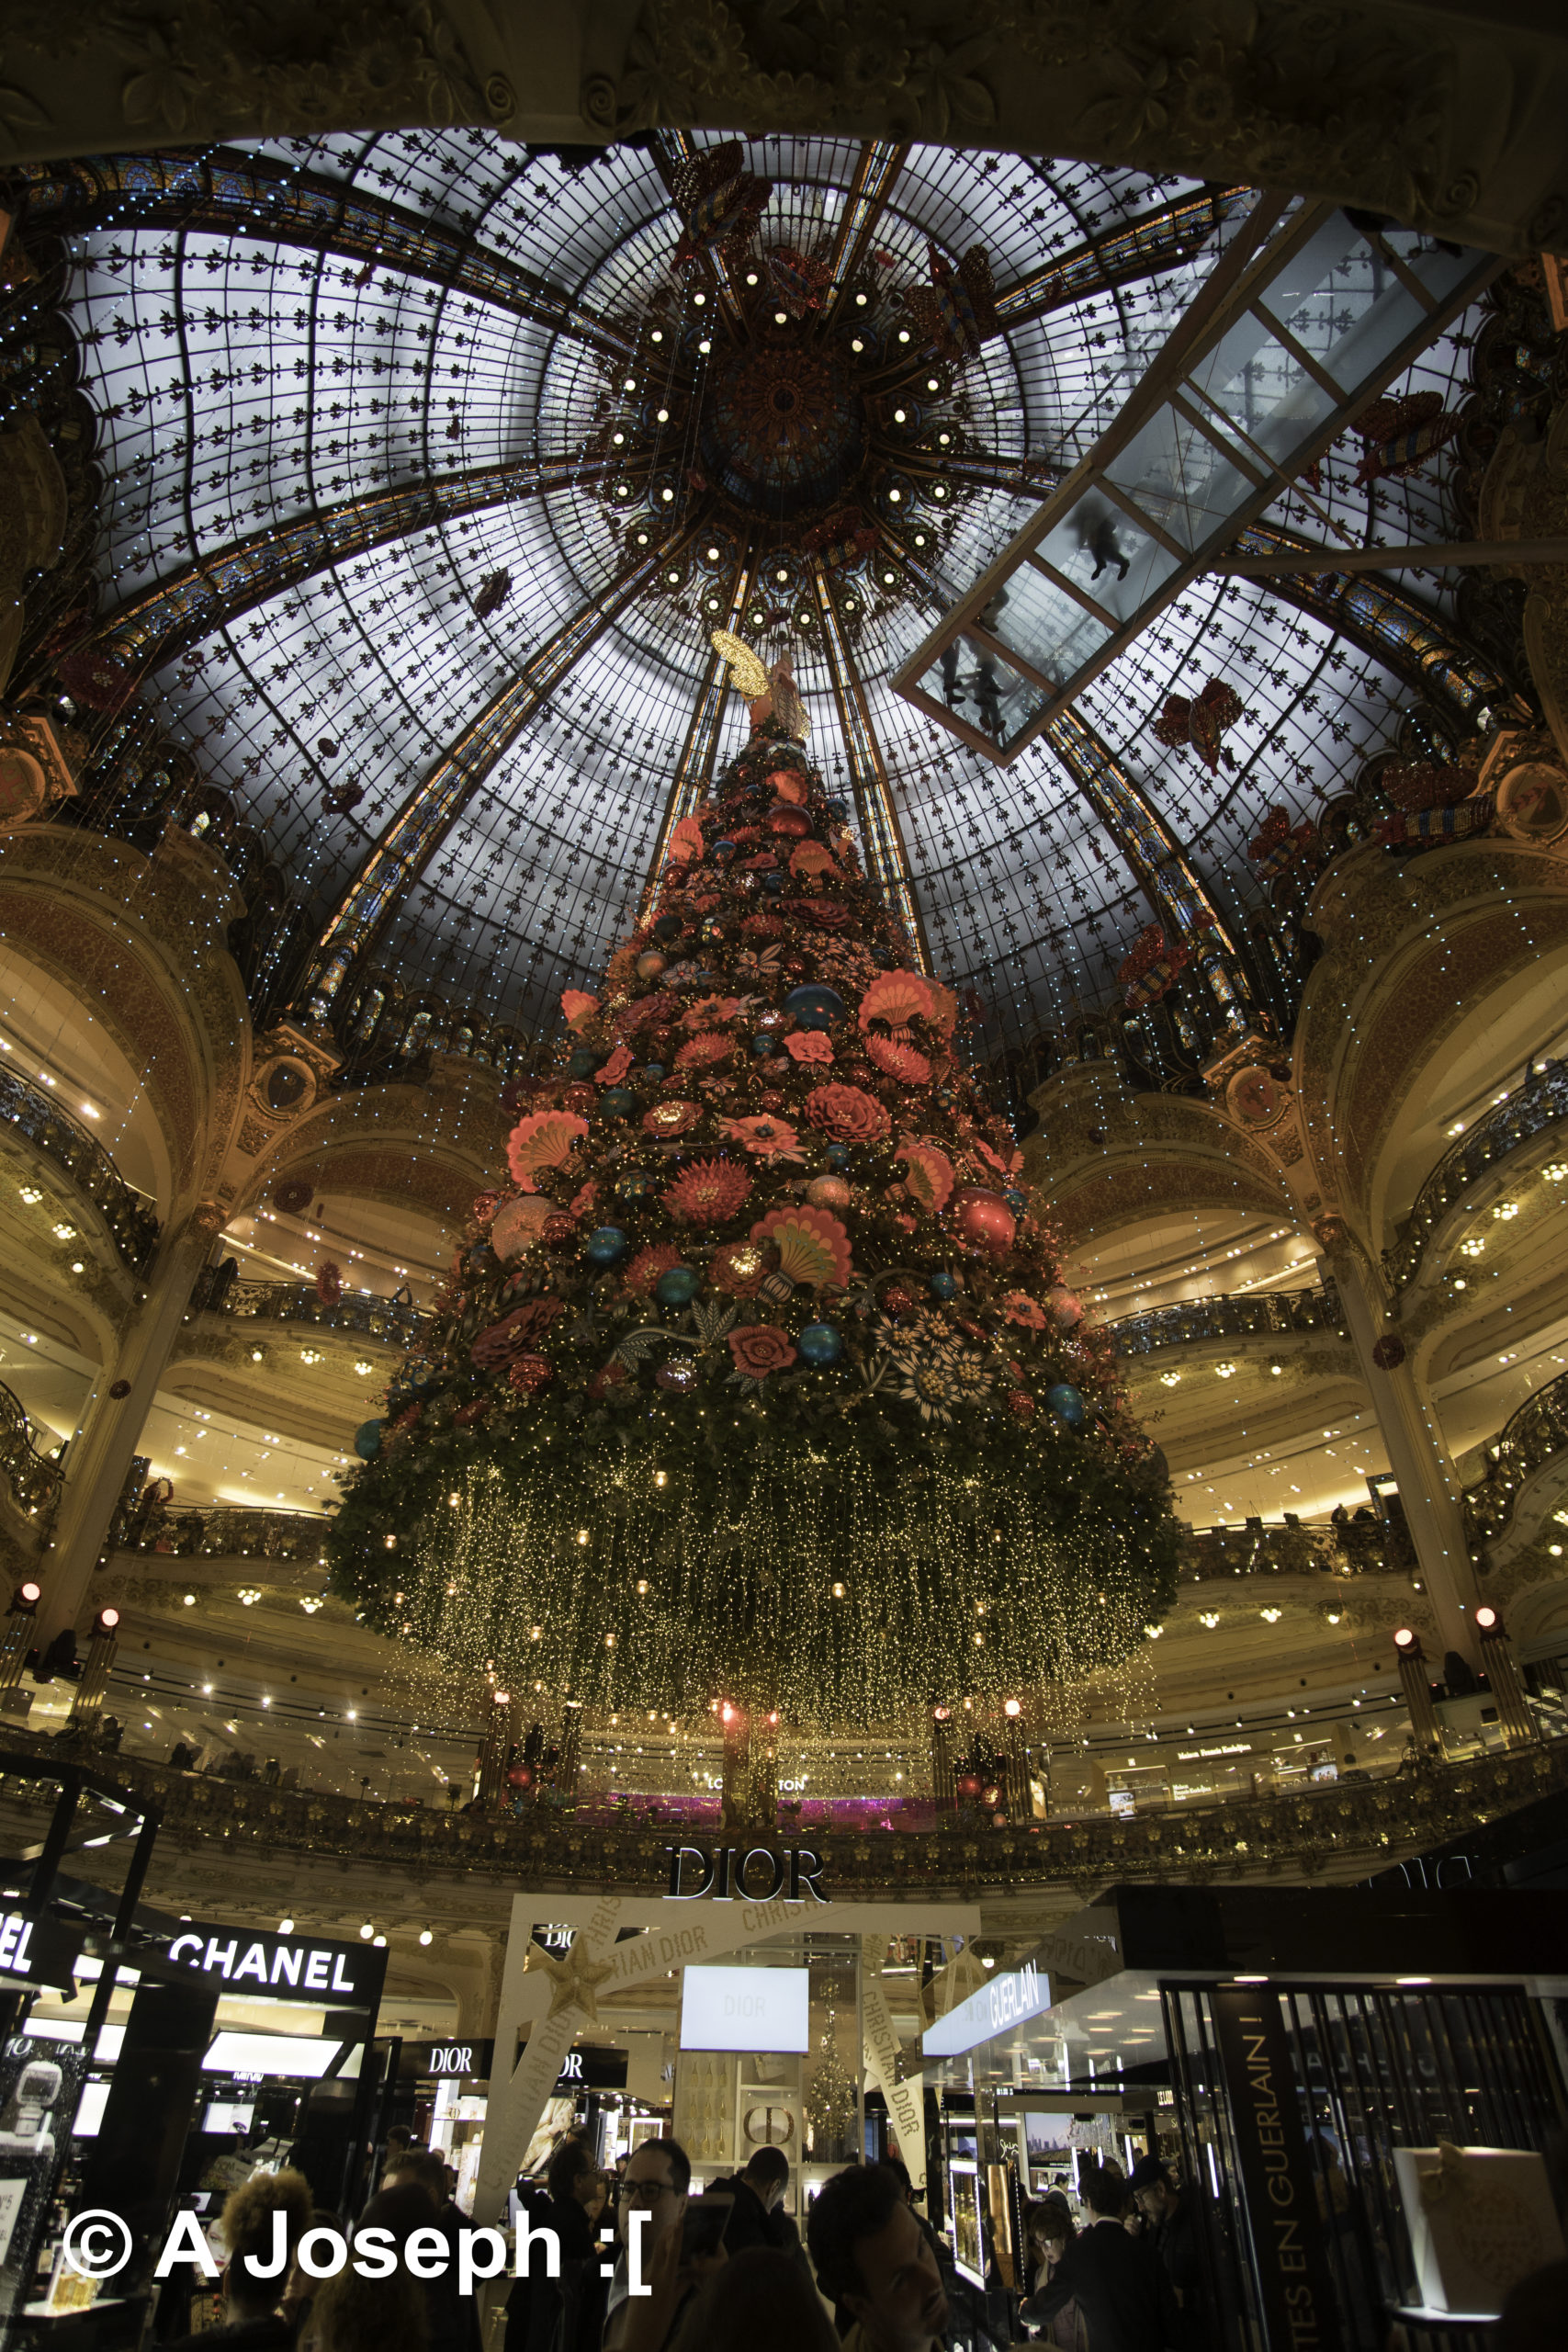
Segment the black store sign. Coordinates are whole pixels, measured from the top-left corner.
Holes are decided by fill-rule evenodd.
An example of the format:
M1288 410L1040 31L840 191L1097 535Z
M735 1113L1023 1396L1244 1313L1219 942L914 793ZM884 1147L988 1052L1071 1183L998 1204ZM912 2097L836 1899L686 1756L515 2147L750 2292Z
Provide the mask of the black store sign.
M379 2003L386 1970L386 1952L366 1942L349 1943L310 1937L288 1937L241 1928L194 1921L184 1923L168 1948L169 1962L188 1967L220 1988L297 1996L315 2006L375 2009Z
M1300 2120L1298 2091L1277 1991L1263 1987L1217 1987L1212 1997L1216 2031L1241 2171L1269 2344L1277 2352L1339 2352L1342 2339L1337 2302L1323 2259L1315 2180Z
M474 2039L426 2043L403 2043L398 2065L400 2074L425 2077L489 2080L494 2047L493 2041Z

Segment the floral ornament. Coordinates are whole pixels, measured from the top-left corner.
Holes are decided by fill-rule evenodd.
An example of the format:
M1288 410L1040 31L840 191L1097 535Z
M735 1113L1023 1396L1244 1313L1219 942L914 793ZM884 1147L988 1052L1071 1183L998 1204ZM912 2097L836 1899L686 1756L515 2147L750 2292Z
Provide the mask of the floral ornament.
M796 1362L796 1351L785 1334L775 1327L766 1325L742 1326L726 1335L735 1366L728 1382L744 1389L761 1389L767 1377Z
M632 1068L633 1057L624 1042L618 1045L595 1074L595 1083L602 1087L618 1084Z
M913 1047L897 1040L871 1035L864 1039L864 1049L869 1059L882 1071L906 1084L918 1085L929 1082L932 1074L931 1064L927 1057Z
M1011 1176L1022 1168L1023 1154L1016 1148L1005 1159L982 1138L976 1136L974 1139L974 1149L995 1171L1005 1176Z
M784 1039L784 1049L798 1064L831 1065L835 1058L830 1040L819 1030L793 1032Z
M786 926L780 918L771 913L759 913L744 919L740 929L746 936L773 941L783 939Z
M563 1310L563 1302L555 1298L539 1298L525 1303L477 1337L469 1349L470 1362L480 1371L496 1371L525 1349L531 1347Z
M931 1142L919 1141L902 1144L896 1157L908 1163L907 1190L916 1202L932 1215L940 1213L953 1193L955 1179L953 1164L947 1154Z
M709 1279L713 1286L731 1297L754 1297L772 1267L771 1254L763 1245L750 1239L726 1245L716 1251L709 1267Z
M768 1160L778 1159L800 1161L796 1129L784 1120L763 1114L734 1118L725 1122L722 1130L726 1138L738 1143L750 1155Z
M835 1140L849 1142L872 1142L883 1139L891 1130L891 1117L882 1104L855 1086L831 1084L815 1089L807 1098L806 1112L811 1123Z
M675 1057L675 1066L678 1069L710 1067L728 1059L734 1051L732 1040L719 1032L710 1031L697 1034L680 1048Z
M560 1001L562 1012L569 1027L576 1034L582 1034L599 1010L599 999L594 995L578 990L568 989L562 992Z
M1021 1291L1013 1291L1006 1295L1003 1301L1003 1310L1009 1321L1034 1331L1045 1329L1050 1319L1043 1307L1026 1294Z
M934 1010L931 986L919 974L905 971L894 971L879 975L863 995L857 1016L862 1032L869 1032L872 1023L880 1021L895 1031L905 1030L915 1017L929 1019Z
M592 1180L580 1189L568 1204L567 1214L575 1220L580 1220L595 1205L598 1195L597 1183Z
M849 928L855 920L852 910L835 899L825 898L815 900L791 902L791 911L818 929L831 932Z
M774 1210L751 1228L751 1238L777 1250L779 1272L797 1285L814 1289L844 1287L851 1276L851 1248L848 1232L837 1217L820 1209L787 1207Z
M954 1402L973 1406L983 1404L989 1396L992 1382L981 1357L962 1350L956 1358L951 1375Z
M643 1116L641 1123L644 1132L659 1140L677 1137L700 1123L705 1114L702 1105L682 1099L671 1099L655 1103Z
M630 1036L644 1029L664 1025L676 1018L681 1009L681 1000L670 991L661 991L637 997L622 1009L615 1015L614 1027L618 1036Z
M512 1132L508 1140L508 1164L513 1179L525 1193L537 1192L536 1176L547 1170L562 1167L589 1132L585 1119L565 1111L547 1111L526 1116Z
M895 1393L900 1401L917 1405L922 1422L952 1423L952 1406L957 1399L960 1349L946 1328L922 1313L902 1327L879 1317L873 1333L902 1384Z
M623 1278L624 1287L631 1295L643 1296L650 1295L660 1276L671 1268L683 1262L680 1250L673 1244L659 1244L645 1248L637 1254L626 1268Z
M742 1008L739 998L710 995L695 1001L682 1016L680 1025L687 1031L700 1031L707 1024L730 1022Z
M726 1160L707 1159L693 1162L660 1196L670 1213L696 1227L725 1223L739 1210L751 1190L751 1179L744 1169Z

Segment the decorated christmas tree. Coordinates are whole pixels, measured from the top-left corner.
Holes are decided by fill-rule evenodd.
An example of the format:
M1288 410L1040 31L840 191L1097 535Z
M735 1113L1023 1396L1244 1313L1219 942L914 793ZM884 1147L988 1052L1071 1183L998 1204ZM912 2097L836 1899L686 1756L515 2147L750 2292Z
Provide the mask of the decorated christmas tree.
M372 1624L444 1661L589 1706L695 1716L721 1694L802 1730L883 1722L962 1692L993 1701L1124 1659L1173 1596L1177 1538L1160 1456L1126 1412L1108 1340L1087 1325L1021 1183L1021 1154L954 1052L955 998L919 968L913 942L861 871L842 801L827 796L805 750L806 722L792 680L728 640L751 700L751 739L701 809L675 826L655 897L593 994L568 991L560 1066L522 1102L498 1189L477 1200L430 1348L399 1373L381 1421L366 1425L331 1543L334 1577Z

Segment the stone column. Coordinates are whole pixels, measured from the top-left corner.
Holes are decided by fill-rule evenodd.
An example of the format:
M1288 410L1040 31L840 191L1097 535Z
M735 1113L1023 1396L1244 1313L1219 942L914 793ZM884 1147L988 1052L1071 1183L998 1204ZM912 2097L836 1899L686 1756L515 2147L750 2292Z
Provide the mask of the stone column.
M1459 1478L1428 1396L1415 1377L1404 1339L1390 1323L1382 1281L1340 1218L1322 1217L1313 1228L1328 1255L1319 1271L1337 1286L1361 1374L1377 1417L1428 1597L1436 1614L1443 1649L1479 1662L1473 1611L1479 1597L1464 1528Z
M43 1586L36 1637L42 1651L62 1628L74 1625L88 1597L90 1583L157 1390L177 1339L194 1283L227 1218L216 1204L203 1203L179 1226L166 1230L149 1274L144 1297L127 1320L113 1356L96 1378L66 1458L66 1476L53 1536L39 1563Z

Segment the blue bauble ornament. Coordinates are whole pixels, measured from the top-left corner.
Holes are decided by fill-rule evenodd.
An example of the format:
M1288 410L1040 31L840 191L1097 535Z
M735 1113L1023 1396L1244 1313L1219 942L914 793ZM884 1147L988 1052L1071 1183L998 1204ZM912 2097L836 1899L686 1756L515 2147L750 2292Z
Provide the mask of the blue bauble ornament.
M380 1453L382 1424L379 1419L371 1419L360 1425L355 1434L354 1444L356 1454L362 1459L368 1461L373 1459Z
M568 1075L573 1080L580 1080L591 1078L599 1066L600 1057L591 1048L580 1047L573 1050L568 1062Z
M668 1269L659 1279L654 1292L658 1303L666 1306L678 1307L687 1306L697 1295L702 1286L702 1277L696 1270L683 1264Z
M956 1279L950 1272L937 1271L931 1278L929 1287L932 1295L940 1301L950 1301L956 1295L958 1285Z
M833 1023L846 1019L848 1009L841 997L833 989L820 984L810 983L795 988L784 999L784 1010L804 1028L826 1031Z
M784 872L779 870L764 872L762 878L762 887L765 891L773 894L782 894L786 886L787 877Z
M656 1180L649 1170L634 1170L618 1176L615 1187L617 1197L632 1203L650 1198L656 1188Z
M713 844L712 855L716 863L725 865L731 861L737 853L737 845L734 841L727 838L719 840Z
M1015 1186L1004 1191L1003 1197L1006 1204L1015 1216L1021 1216L1028 1205L1026 1194Z
M654 925L655 935L664 941L673 940L679 933L682 927L681 919L671 914L666 914L659 918Z
M666 1074L665 1066L650 1062L642 1069L641 1075L644 1080L650 1082L657 1082L662 1080Z
M590 1236L586 1247L586 1255L594 1264L613 1265L624 1253L627 1246L627 1237L619 1227L604 1226L595 1229Z
M842 1341L839 1331L829 1323L813 1323L803 1329L796 1343L798 1353L804 1362L816 1368L827 1368L837 1361L841 1351Z
M755 1057L761 1058L768 1057L774 1049L776 1039L771 1035L759 1034L751 1038L751 1050Z
M601 1108L609 1116L619 1119L629 1116L637 1107L637 1096L630 1088L615 1086L605 1090L601 1098Z
M1060 1383L1053 1385L1046 1391L1045 1403L1054 1416L1070 1429L1077 1429L1083 1425L1086 1416L1086 1403L1081 1392L1069 1384Z
M847 801L840 797L832 797L826 801L826 811L829 816L838 821L844 821L848 820L849 809Z
M829 1168L836 1171L840 1171L849 1165L848 1147L835 1143L827 1148L826 1157Z

